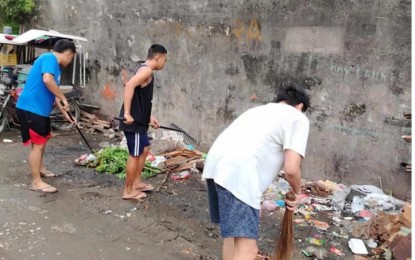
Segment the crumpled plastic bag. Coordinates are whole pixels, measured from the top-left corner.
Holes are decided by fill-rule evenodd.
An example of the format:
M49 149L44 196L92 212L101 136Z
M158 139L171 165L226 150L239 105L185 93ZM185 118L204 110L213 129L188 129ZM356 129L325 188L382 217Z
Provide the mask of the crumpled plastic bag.
M365 203L365 206L370 209L377 209L382 211L386 211L391 210L400 209L404 206L405 202L388 195L384 194L376 193L372 193L367 195L364 199Z

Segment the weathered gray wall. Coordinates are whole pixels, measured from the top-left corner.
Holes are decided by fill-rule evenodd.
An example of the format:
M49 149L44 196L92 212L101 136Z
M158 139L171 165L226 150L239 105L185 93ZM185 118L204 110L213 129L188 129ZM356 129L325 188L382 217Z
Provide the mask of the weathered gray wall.
M110 116L117 114L122 101L121 65L133 71L137 60L145 58L147 48L153 43L162 43L169 50L169 60L165 70L156 73L155 112L163 124L176 123L202 142L202 149L207 150L214 139L230 122L247 109L271 100L279 84L290 80L304 82L312 95L312 108L308 114L312 125L308 146L308 155L304 165L304 177L315 180L327 178L347 184L379 184L380 178L384 189L400 196L410 196L410 176L400 168L400 163L410 161L410 145L401 140L401 135L410 131L410 122L403 119L403 112L410 111L411 69L410 43L411 2L406 0L327 0L305 1L288 0L274 1L269 0L153 1L70 0L66 1L41 0L39 14L33 25L87 37L90 41L82 47L89 55L88 65L89 79L87 93L91 101L101 104L103 114Z

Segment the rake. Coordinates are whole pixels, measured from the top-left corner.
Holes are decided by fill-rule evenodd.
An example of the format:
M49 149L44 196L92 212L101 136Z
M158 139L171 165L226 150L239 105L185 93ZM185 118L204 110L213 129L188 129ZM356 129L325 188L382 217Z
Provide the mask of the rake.
M91 152L93 155L94 153L94 152L91 147L89 143L85 137L82 132L79 128L77 124L75 124L75 126L77 130L80 135ZM67 113L70 119L73 120L74 120L73 116L71 115L70 111L67 111ZM63 107L64 105L64 104L62 100L60 100L60 103Z
M197 144L197 140L191 136L186 132L179 127L173 123L171 123L170 127L163 126L159 126L159 128L177 132L186 140L192 142L193 144ZM138 125L147 126L151 126L148 124L146 124L138 122L133 122L133 124ZM126 118L120 117L114 117L115 120L124 121L125 119Z

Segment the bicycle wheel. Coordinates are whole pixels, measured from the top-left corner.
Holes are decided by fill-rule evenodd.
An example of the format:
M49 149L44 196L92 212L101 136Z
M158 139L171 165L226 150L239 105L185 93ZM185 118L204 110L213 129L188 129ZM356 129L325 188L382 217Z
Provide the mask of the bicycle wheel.
M0 118L0 133L3 132L7 129L8 125L8 114L9 114L7 109L5 107Z
M67 130L70 128L71 124L67 121L66 120L61 113L58 108L54 108L51 114L53 117L51 115L51 127L56 130L62 131ZM77 103L73 101L69 101L68 103L70 108L70 112L73 118L75 118L78 122L79 120L81 111Z

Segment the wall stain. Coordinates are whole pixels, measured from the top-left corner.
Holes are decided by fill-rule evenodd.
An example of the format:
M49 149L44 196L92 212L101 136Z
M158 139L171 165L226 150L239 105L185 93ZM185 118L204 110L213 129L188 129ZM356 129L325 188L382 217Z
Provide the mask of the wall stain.
M219 107L217 111L217 115L222 116L225 120L226 121L233 121L237 116L235 113L235 109L233 108L231 108L231 101L235 98L232 94L236 88L236 86L228 86L228 91L225 101L225 105L222 109L222 107Z
M246 75L249 82L255 84L257 83L257 77L259 77L262 70L262 67L265 61L266 60L264 56L254 56L246 54L242 56L242 58L245 70Z
M107 82L104 87L104 88L101 92L102 95L105 99L110 100L114 100L116 95L115 96L115 92L111 89L110 84L111 83Z
M407 127L407 128L411 127L411 122L412 121L403 119L391 117L388 117L384 119L384 123L389 125L401 127Z
M347 121L351 122L356 118L360 116L366 112L366 105L364 104L349 103L345 108L343 112Z
M238 66L232 65L234 64L229 64L229 65L225 70L225 74L228 75L234 76L239 74L239 70Z

